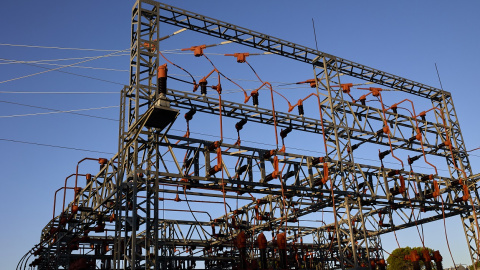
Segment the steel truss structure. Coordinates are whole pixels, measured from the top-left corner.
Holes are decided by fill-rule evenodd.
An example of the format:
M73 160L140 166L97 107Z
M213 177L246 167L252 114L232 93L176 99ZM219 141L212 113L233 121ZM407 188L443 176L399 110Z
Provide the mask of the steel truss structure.
M39 269L381 269L385 266L380 235L453 216L461 216L472 261L480 260L478 221L480 199L477 188L478 177L473 175L450 93L325 53L191 12L149 0L138 0L132 9L131 32L130 85L122 90L118 154L109 160L100 159L100 172L94 176L87 175L87 185L83 188L75 187L75 199L42 230L41 242L19 261L19 268L25 267L32 255L37 257L30 265ZM165 81L157 80L158 54L161 24L169 24L302 62L312 66L314 78L312 82L318 102L320 117L316 118L223 100L219 98L173 89L162 91ZM208 114L316 135L325 143L325 157L308 156L278 149L264 149L169 134L169 130L181 110L192 110L201 115ZM364 103L348 99L349 84L341 84L349 78L354 78L431 101L433 109L425 118L426 112L410 115L401 114L394 108L368 106ZM411 161L425 157L439 157L447 163L449 173L448 177L396 168L357 163L355 152L376 145L388 147L380 156L394 155L394 151L406 151L412 155ZM215 198L225 203L225 214L203 211L211 217L206 221L199 220L190 207L194 200L188 198ZM165 218L162 202L169 195L176 196L175 201L186 203L192 214L187 218ZM330 217L314 224L302 221L302 217L326 212ZM236 200L245 204L227 210L226 200ZM381 98L380 88L369 88L373 97Z

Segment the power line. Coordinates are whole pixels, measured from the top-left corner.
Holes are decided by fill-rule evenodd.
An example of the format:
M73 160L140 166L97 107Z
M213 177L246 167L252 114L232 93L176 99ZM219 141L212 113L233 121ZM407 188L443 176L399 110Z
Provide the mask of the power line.
M0 102L4 103L11 104L28 107L41 109L48 110L52 111L59 112L60 110L44 107L37 106L25 104L14 102L0 100ZM110 118L103 117L90 115L86 114L79 113L71 111L64 111L64 113L67 113L82 116L88 117L101 119L113 121L118 121L118 120Z
M121 50L123 51L119 51L109 54L100 56L90 59L82 61L69 65L52 69L48 69L48 70L36 73L23 76L11 79L5 80L6 81L1 81L0 84L17 80L30 77L37 75L43 74L52 71L54 71L71 66L86 62L102 58L107 57L108 57L117 53L125 51L126 50Z
M0 46L22 47L35 48L53 49L68 50L90 51L95 51L110 52L114 52L119 50L103 49L97 49L77 48L60 47L52 46L46 46L30 45L10 44L4 43L0 43Z
M0 60L7 61L9 62L6 62L0 63L0 65L11 64L20 64L37 63L50 62L65 61L76 60L91 59L96 57L94 56L88 56L86 57L80 57L64 58L54 59L34 60L28 61L0 58ZM109 56L111 57L126 56L130 54L116 54L116 55Z
M47 144L32 142L23 141L0 138L0 141L5 141L19 143L34 145L40 146L44 146L48 147L65 149L72 150L88 152L97 153L107 154L111 155L115 155L115 153L100 151L86 149L70 147L55 145Z
M103 109L112 108L117 108L120 106L109 106L105 107L100 107L94 108L80 109L64 111L57 111L40 113L22 114L18 115L14 115L0 116L0 118L7 118L20 117L29 116L46 115L50 114L67 113L82 111L86 111Z
M80 66L74 65L76 66L70 66L68 67L75 68L91 69L98 70L114 71L127 72L130 70L124 70L108 68L95 67L85 66ZM66 67L67 65L56 64L52 63L40 63L38 64L44 65L55 66ZM17 63L26 64L27 62L16 61L12 63Z
M51 49L68 50L90 51L110 52L115 52L121 50L107 49L103 49L83 48L75 48L69 47L49 46L32 45L16 44L0 43L0 46L20 47L37 48ZM173 49L169 50L164 50L168 52L173 51L178 51L182 49ZM124 51L129 50L130 48L126 49L122 50Z
M66 66L55 69L49 69L45 67L28 63L22 63L24 62L20 63L23 64L40 68L48 70L44 72L54 71L72 75L85 78L111 83L124 86L124 84L117 82L112 81L98 78L90 76L83 75L71 72L64 71L58 69L60 69L68 66ZM89 58L89 59L94 60L94 59ZM4 59L0 59L1 60L6 60Z

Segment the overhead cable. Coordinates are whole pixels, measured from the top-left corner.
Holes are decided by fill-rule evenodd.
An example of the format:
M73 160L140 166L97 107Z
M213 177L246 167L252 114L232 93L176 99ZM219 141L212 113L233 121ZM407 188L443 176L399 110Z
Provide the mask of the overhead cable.
M100 151L86 149L70 147L55 145L46 144L40 143L30 142L15 140L0 138L0 141L5 141L19 143L34 145L50 147L57 148L73 150L80 151L90 152L94 153L98 153L114 155L115 153Z
M118 53L121 52L126 51L124 50L120 51L118 51L113 53L100 56L90 59L75 63L62 67L55 68L53 69L49 69L45 71L40 72L19 77L11 79L5 80L6 81L1 81L0 84L17 80L30 77L37 75L43 74L52 71L54 71L71 66L86 62L110 56Z
M82 111L86 111L104 109L113 108L117 108L120 106L109 106L105 107L100 107L94 108L80 109L74 110L60 111L46 112L40 113L22 114L14 115L0 116L0 118L7 118L20 117L29 116L46 115L51 114L66 113Z
M1 103L4 103L16 105L28 107L41 109L48 110L56 112L60 112L60 110L49 108L38 106L31 105L14 102L8 101L0 100ZM63 111L63 113L67 113L72 114L89 117L107 120L114 121L118 121L118 120L110 118L103 117L90 115L86 114L79 113L72 111Z

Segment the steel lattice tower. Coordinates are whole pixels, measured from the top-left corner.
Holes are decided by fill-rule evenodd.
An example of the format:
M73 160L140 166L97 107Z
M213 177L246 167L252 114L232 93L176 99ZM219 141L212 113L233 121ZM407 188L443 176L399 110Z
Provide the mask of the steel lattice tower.
M478 221L480 199L477 188L478 176L473 175L450 93L338 57L188 11L150 0L138 0L132 9L130 65L130 85L122 89L118 154L110 160L100 160L100 172L88 179L86 188L75 190L75 198L61 215L52 220L42 231L41 242L22 258L21 264L25 266L31 254L39 257L31 264L39 269L92 269L98 263L104 269L267 269L267 265L276 269L382 269L383 252L380 235L453 216L461 216L472 261L480 261ZM318 101L320 117L315 118L238 103L191 92L169 89L161 91L166 82L156 78L160 67L157 50L161 48L160 28L162 24L168 24L302 62L312 67L314 94ZM316 157L287 152L280 154L279 149L263 149L168 134L180 111L193 110L198 113L214 115L313 134L325 141L325 157ZM427 119L420 113L409 115L399 113L392 107L374 107L348 99L349 91L348 78L353 78L428 100L434 108ZM161 217L160 199L164 193L170 194L243 200L252 202L213 217L208 221L168 219ZM369 145L389 147L380 156L394 155L394 151L408 151L414 160L427 155L445 159L451 176L447 177L359 163L355 158L356 150ZM301 217L324 210L331 209L333 221L313 228L297 221ZM260 234L271 231L276 238L261 247ZM381 88L369 88L370 94L381 99ZM88 255L76 253L77 249L89 249L96 251ZM179 185L181 192L168 189L165 185ZM263 195L252 201L247 193ZM298 242L304 237L312 238L312 243ZM285 172L279 174L275 166L284 166ZM175 162L173 166L165 165L167 157ZM229 164L235 164L235 171L229 171ZM283 249L280 244L282 237L286 243ZM113 229L104 233L107 225Z

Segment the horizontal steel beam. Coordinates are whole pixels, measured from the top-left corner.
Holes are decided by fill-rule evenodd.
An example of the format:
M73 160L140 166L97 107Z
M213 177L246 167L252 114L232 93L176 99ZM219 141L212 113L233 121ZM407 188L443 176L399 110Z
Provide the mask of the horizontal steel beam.
M411 94L426 98L441 98L441 94L450 96L450 93L437 88L420 83L373 68L348 60L317 50L245 28L179 8L154 1L149 0L145 0L145 2L160 8L159 17L159 21L165 23L188 29L197 32L240 44L267 52L275 54L306 63L310 64L314 63L318 65L322 63L316 63L316 59L320 57L327 57L333 67L333 61L337 63L339 72L357 78Z

